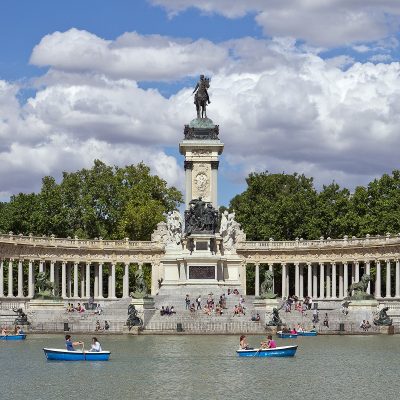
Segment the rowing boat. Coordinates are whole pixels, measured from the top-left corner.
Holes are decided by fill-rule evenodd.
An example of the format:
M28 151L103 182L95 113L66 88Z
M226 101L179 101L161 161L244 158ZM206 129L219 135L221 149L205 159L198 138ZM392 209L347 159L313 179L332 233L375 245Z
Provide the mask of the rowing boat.
M318 332L316 331L306 331L300 332L299 330L298 335L299 336L304 336L313 337L318 335Z
M17 334L15 335L0 335L0 340L11 340L15 341L20 340L25 340L26 338L26 334Z
M295 355L298 345L293 346L285 346L267 349L261 349L241 350L237 350L238 357L292 357Z
M278 331L277 334L279 338L297 338L298 336L298 334L297 333L293 333L287 332Z
M48 360L73 361L108 361L110 356L110 351L93 352L87 351L70 351L61 349L43 348L45 355Z

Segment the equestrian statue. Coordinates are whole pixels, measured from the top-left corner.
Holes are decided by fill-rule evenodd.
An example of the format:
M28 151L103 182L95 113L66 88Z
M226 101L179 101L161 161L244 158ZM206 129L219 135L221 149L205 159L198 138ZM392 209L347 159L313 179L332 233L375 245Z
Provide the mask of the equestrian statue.
M200 78L191 94L195 94L194 99L194 103L196 106L197 118L207 118L206 109L207 105L210 104L210 101L207 89L210 87L210 79L204 76L205 75L200 75Z

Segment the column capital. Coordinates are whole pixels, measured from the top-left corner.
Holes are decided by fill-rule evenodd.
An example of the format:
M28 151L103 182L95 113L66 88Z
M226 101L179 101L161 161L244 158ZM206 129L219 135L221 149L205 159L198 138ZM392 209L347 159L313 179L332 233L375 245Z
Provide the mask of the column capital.
M184 164L184 170L192 170L193 168L193 161L186 161L185 159Z
M212 161L210 162L211 166L211 169L218 169L219 165L219 161Z

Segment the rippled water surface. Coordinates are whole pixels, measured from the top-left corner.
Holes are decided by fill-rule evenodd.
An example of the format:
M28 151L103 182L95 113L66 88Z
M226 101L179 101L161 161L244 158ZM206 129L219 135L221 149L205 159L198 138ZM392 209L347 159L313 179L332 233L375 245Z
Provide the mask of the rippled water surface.
M100 336L103 349L112 350L110 362L68 362L46 361L42 347L63 347L63 335L30 335L25 342L0 341L0 399L83 399L87 400L118 399L255 399L331 399L375 399L400 400L400 336L365 336L301 338L294 340L279 340L278 344L298 343L299 347L295 358L238 358L235 354L239 337L229 336ZM261 337L249 336L249 343L256 345ZM90 337L74 337L89 343Z

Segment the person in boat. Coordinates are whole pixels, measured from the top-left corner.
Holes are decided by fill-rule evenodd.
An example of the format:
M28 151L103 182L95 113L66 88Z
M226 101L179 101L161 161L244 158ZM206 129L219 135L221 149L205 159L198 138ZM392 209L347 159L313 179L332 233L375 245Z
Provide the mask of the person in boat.
M262 341L261 344L261 348L268 349L272 348L276 348L276 342L273 340L271 335L268 335L266 341Z
M101 346L97 338L95 337L92 338L92 343L91 347L90 352L101 352L102 350Z
M254 348L249 347L246 336L245 335L241 335L240 338L240 349L245 350L251 350Z
M84 343L80 341L73 342L71 336L72 335L67 334L65 337L65 343L67 351L75 351L75 350L74 346L81 345L85 344Z
M299 324L297 328L297 332L304 332L304 330L300 324Z
M2 327L1 332L1 336L7 336L8 334L8 332L6 328L4 327Z
M23 335L24 333L20 326L16 326L15 329L15 334L18 335Z
M296 328L294 326L290 331L291 334L297 334Z

